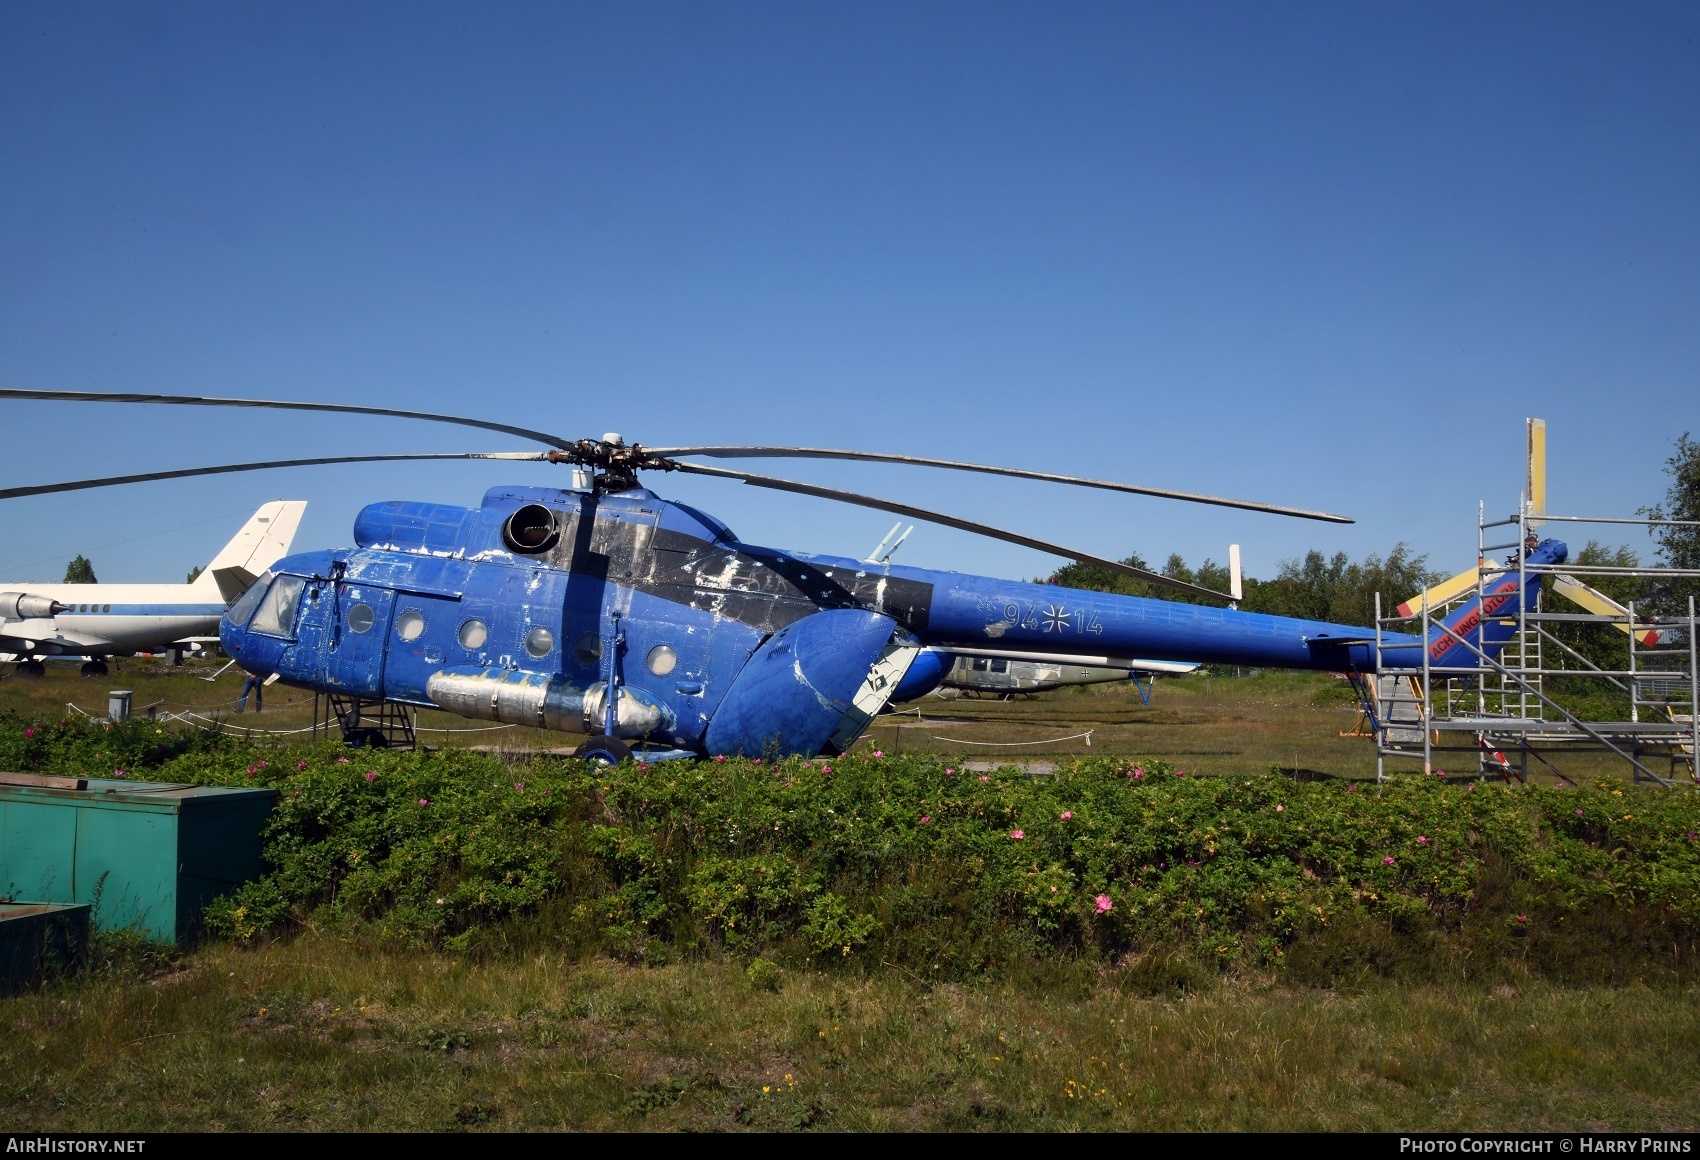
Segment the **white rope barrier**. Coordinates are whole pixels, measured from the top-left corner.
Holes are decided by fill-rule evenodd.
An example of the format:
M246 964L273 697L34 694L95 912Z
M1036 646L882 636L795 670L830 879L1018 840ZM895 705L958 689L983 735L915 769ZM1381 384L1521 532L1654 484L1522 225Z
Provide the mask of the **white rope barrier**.
M1048 745L1076 739L1085 738L1089 750L1092 746L1092 736L1096 730L1089 730L1083 733L1042 741L1013 742L975 741L954 739L933 735L932 739L951 744L992 747L1015 747Z

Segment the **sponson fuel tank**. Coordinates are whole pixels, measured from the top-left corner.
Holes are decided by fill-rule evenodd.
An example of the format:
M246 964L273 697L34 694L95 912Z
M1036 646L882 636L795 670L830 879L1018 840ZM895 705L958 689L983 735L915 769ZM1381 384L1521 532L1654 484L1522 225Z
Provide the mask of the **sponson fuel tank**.
M604 718L605 683L599 681L586 687L572 686L560 676L530 671L471 667L450 667L433 674L427 681L426 694L440 709L467 717L572 732L601 734ZM622 738L639 738L654 733L671 733L675 724L673 711L643 690L624 684L618 696L616 735Z

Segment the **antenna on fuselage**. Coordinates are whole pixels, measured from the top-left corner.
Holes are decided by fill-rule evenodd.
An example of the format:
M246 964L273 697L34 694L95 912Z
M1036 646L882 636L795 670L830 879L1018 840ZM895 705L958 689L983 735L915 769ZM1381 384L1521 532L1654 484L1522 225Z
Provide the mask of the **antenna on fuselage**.
M888 563L891 557L915 528L913 524L898 534L903 522L898 521L873 550L862 562L872 564L881 564Z

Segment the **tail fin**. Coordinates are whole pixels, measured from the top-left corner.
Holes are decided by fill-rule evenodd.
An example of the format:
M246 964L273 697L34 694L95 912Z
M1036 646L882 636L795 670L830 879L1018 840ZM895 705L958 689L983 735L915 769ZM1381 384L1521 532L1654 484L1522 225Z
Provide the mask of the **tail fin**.
M235 600L268 568L287 553L307 506L306 501L272 501L262 506L218 553L195 581L195 587L217 595L227 604Z
M1483 595L1466 601L1440 624L1431 629L1426 643L1430 666L1477 668L1479 661L1475 648L1494 659L1517 632L1516 618L1520 608L1531 608L1542 581L1539 574L1529 575L1527 592L1519 593L1519 572L1511 571L1485 585ZM1561 564L1568 558L1568 548L1562 541L1548 539L1527 554L1529 564Z

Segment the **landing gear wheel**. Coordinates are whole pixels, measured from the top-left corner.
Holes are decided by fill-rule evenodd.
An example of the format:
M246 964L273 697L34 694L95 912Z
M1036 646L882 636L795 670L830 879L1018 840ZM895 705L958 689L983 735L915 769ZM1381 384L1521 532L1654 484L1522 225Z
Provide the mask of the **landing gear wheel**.
M355 729L344 737L345 745L351 748L383 749L389 747L389 741L382 729L372 728Z
M17 663L15 674L21 677L40 678L45 676L45 666L41 661L34 659Z
M616 738L603 735L589 739L577 747L574 752L574 757L599 765L616 765L632 759L633 754L629 747Z
M90 660L83 664L80 671L81 676L87 678L108 676L108 666L101 660Z

